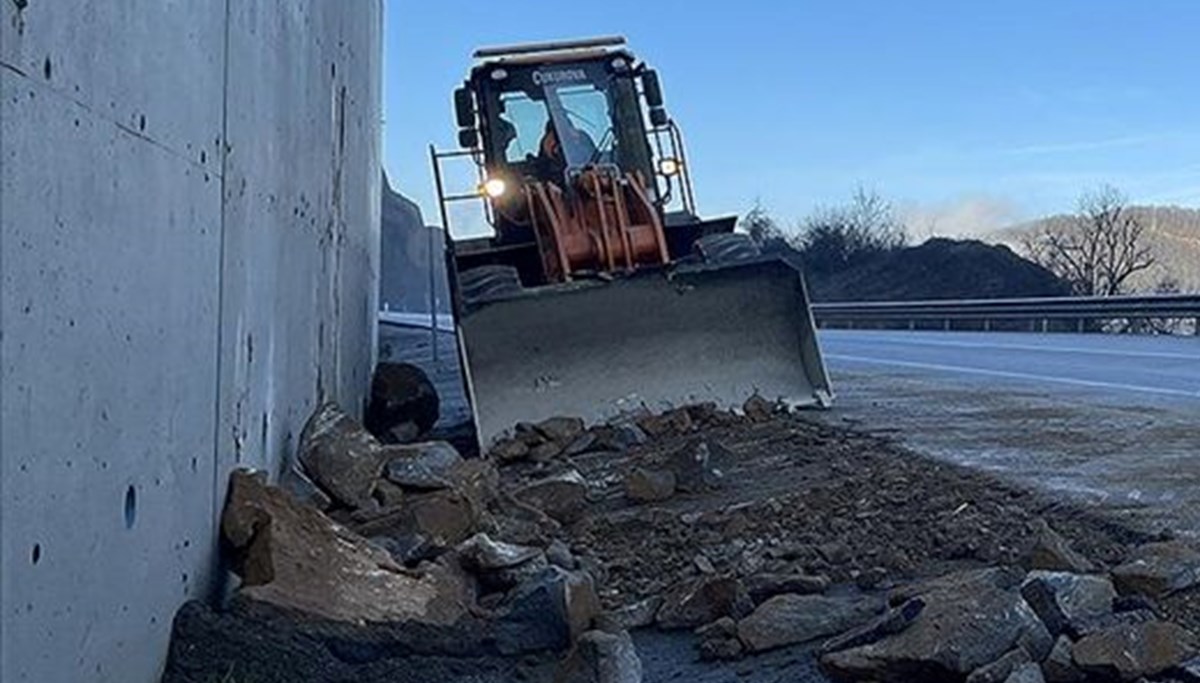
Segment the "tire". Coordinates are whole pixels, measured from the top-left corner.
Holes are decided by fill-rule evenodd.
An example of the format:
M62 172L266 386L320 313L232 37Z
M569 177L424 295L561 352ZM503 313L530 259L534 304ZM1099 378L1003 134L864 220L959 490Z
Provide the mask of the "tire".
M736 233L723 233L703 237L697 240L694 245L694 251L700 255L705 262L718 264L736 262L758 258L762 255L759 247L748 235Z
M491 297L514 293L521 291L522 287L516 267L497 265L490 265L473 268L461 273L459 277L459 288L464 301L469 302Z

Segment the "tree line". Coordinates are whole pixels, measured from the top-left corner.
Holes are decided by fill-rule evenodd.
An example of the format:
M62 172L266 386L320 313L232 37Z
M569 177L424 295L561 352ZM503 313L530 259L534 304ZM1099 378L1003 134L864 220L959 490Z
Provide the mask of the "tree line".
M1149 244L1145 225L1131 208L1125 193L1107 184L1081 194L1075 212L1064 220L1042 222L1035 232L1022 236L1020 245L1023 256L1044 267L1069 284L1074 294L1081 296L1111 296L1129 292L1133 276L1154 266L1156 261ZM908 246L908 231L892 203L875 191L859 186L844 204L819 208L798 223L795 230L785 230L758 201L741 221L741 229L765 249L789 248L799 252L807 270L821 275L854 267L881 255Z

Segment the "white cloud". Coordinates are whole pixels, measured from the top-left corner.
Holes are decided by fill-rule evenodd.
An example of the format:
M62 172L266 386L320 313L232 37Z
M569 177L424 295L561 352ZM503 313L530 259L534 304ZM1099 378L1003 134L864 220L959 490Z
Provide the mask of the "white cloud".
M1021 212L1015 202L1005 198L983 195L971 195L946 202L932 203L901 203L898 209L909 230L910 236L918 242L932 237L979 238L990 235L1021 220Z

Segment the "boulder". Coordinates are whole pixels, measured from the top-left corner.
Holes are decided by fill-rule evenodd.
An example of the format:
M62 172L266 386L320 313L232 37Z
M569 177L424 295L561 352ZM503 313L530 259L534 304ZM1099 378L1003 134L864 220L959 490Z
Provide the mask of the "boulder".
M1147 623L1123 624L1083 637L1072 648L1072 658L1082 672L1109 680L1134 681L1142 677L1154 676L1179 665L1198 653L1196 636L1174 623L1156 621Z
M740 581L732 577L705 576L676 585L663 596L663 602L656 615L656 623L660 628L669 629L694 628L727 616L737 619L747 615L753 610L753 605Z
M699 639L698 646L700 659L705 661L734 659L743 655L745 650L743 643L738 639L737 630L737 622L730 617L724 617L712 623L698 628L695 632Z
M1121 594L1143 594L1158 599L1187 588L1200 584L1200 552L1180 542L1161 542L1148 544L1136 548L1125 562L1112 570L1113 583Z
M637 424L631 421L625 420L611 425L600 432L600 442L606 449L623 452L646 443L649 437Z
M330 402L319 407L310 418L303 429L299 446L299 460L310 477L337 502L353 508L369 505L372 491L385 463L379 443L356 421Z
M1037 663L1031 662L1027 662L1014 670L1004 681L1004 683L1045 683L1045 679L1041 668Z
M450 474L453 469L464 461L456 449L448 443L441 441L423 443L387 446L382 449L387 462L384 472L386 479L405 488L423 490L436 490L451 487Z
M966 683L1005 683L1013 672L1031 661L1029 654L1023 649L1017 648L1010 651L995 661L974 670L966 679Z
M716 464L716 460L728 458L729 451L713 441L697 439L690 442L673 452L669 457L668 466L675 476L677 491L691 493L714 489L720 486L723 476Z
M545 552L547 559L550 563L560 567L564 569L573 570L577 568L579 563L570 549L562 540L555 539L546 547Z
M406 363L382 362L377 365L372 379L371 390L365 417L365 426L371 433L388 442L401 442L417 438L431 429L438 420L440 408L438 395L426 373L416 366Z
M588 631L581 636L555 675L555 683L641 683L643 679L641 662L631 638L627 632L610 633L603 631Z
M896 596L901 599L921 598L926 606L907 629L872 643L824 655L821 660L823 666L839 677L896 682L919 680L950 680L961 679L1018 646L1026 649L1034 660L1040 660L1054 644L1048 633L1018 592L1021 576L1005 568L954 574L913 587Z
M865 598L839 598L810 595L783 594L775 596L761 605L750 615L738 622L738 637L749 651L758 652L835 635L865 623L881 612L884 606L881 600Z
M1064 635L1059 637L1047 658L1042 663L1042 671L1047 683L1083 683L1084 675L1075 664L1072 655L1072 641Z
M407 493L399 486L385 479L381 479L376 482L373 497L378 503L381 509L396 508L402 505L407 498Z
M642 467L638 467L625 477L624 484L624 491L627 498L634 501L643 503L650 502L659 502L668 499L674 495L676 484L675 474L669 470L653 470Z
M1073 549L1065 538L1055 531L1044 519L1038 518L1034 522L1035 543L1029 559L1029 568L1036 570L1058 571L1084 574L1094 572L1096 569L1093 563Z
M747 591L755 604L759 604L774 596L787 593L794 594L815 594L824 592L831 585L828 577L821 575L766 573L759 573L747 577L743 580Z
M557 567L548 567L515 588L506 598L493 625L492 630L498 650L507 655L546 650L565 650L580 636L590 628L600 606L591 577L584 572L570 572Z
M564 448L585 432L585 422L579 417L553 417L535 424L533 428L547 440L554 442Z
M222 534L233 550L235 570L243 580L238 592L242 597L336 621L351 622L412 622L433 625L450 625L467 614L468 589L459 576L438 565L425 565L422 571L409 571L394 561L388 553L329 520L317 510L297 503L282 490L266 485L264 476L237 470L231 475L230 488L221 523Z
M654 623L656 614L663 604L663 599L659 596L652 596L639 601L597 615L595 622L597 628L612 632L632 630L649 626Z
M563 450L563 455L570 456L580 455L586 453L599 450L604 450L601 446L598 436L594 432L587 431L574 438Z
M1087 624L1112 613L1116 593L1111 581L1106 577L1075 574L1064 572L1033 571L1021 587L1021 594L1054 637L1064 633L1077 638L1087 628Z
M570 524L581 518L587 507L587 482L577 470L570 470L565 473L546 478L527 485L518 490L514 495L517 500L539 509L551 518L561 523Z
M366 537L385 536L401 539L406 538L417 538L438 548L450 548L472 536L478 529L481 519L479 511L469 496L454 488L426 493L409 495L404 498L404 503L397 508L390 508L371 515L370 519L354 525L353 530Z

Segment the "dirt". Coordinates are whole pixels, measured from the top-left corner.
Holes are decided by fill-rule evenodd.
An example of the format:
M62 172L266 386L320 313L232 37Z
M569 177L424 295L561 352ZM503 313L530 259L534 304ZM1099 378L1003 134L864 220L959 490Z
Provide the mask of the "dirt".
M598 576L602 601L610 608L658 594L679 581L708 570L745 576L761 572L802 572L827 576L835 583L872 589L965 568L1021 563L1034 545L1033 522L1040 517L1069 539L1077 551L1104 567L1115 565L1130 545L1150 540L1152 535L1115 523L1094 512L1058 502L979 473L928 459L883 438L823 424L798 416L779 416L760 422L718 414L623 453L601 452L561 458L550 463L522 463L502 468L502 477L509 486L571 466L579 470L593 487L589 516L563 531L570 546ZM663 503L639 504L626 500L622 485L623 475L638 466L663 467L673 452L699 441L719 444L714 464L723 476L716 490L676 495Z

